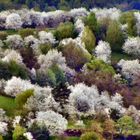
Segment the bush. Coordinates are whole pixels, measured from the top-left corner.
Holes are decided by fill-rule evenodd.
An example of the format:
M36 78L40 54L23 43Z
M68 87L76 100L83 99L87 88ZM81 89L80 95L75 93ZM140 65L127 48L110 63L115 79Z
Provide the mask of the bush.
M12 75L8 68L8 64L7 63L0 60L0 79L3 79L7 80L11 78L12 76Z
M33 29L27 28L25 29L20 29L18 32L19 35L23 38L24 38L30 35L34 35L35 34L35 30Z
M9 62L9 63L1 61L0 62L0 78L3 79L7 80L11 78L12 76L21 77L23 79L28 79L28 73L26 68L18 64L14 61Z
M136 19L133 12L125 12L125 14L124 12L120 18L120 22L123 24L127 24L128 25L127 32L129 36L136 36L137 35L136 26Z
M97 33L99 29L97 21L95 14L96 13L91 12L86 18L85 21L85 25L89 26L90 29L95 33Z
M95 48L96 39L94 35L88 26L86 26L83 33L82 38L82 40L85 44L85 46L89 53L93 53L93 49Z
M122 51L122 46L124 43L125 39L123 34L118 23L119 22L113 21L109 24L107 31L106 40L108 43L109 41L112 50L115 51L119 52Z
M0 32L0 40L6 40L7 36L8 36L7 32L1 31Z
M101 72L113 75L115 74L115 71L113 67L107 64L102 60L98 59L93 59L95 60L92 60L88 63L86 65L89 70L93 70L97 72L97 71L101 71Z
M44 53L44 55L48 53L48 51L52 48L51 44L41 44L39 47L40 50L43 55Z
M27 90L23 92L22 93L17 95L15 99L15 101L18 107L21 108L22 108L24 104L25 104L28 98L33 95L33 90L29 89L31 90Z
M100 136L94 132L88 132L86 133L82 135L81 134L80 140L100 140Z
M80 69L83 65L91 59L91 55L87 52L86 52L81 48L77 46L74 46L76 45L72 42L68 44L62 48L62 52L66 59L66 61L69 67L76 69Z
M66 80L65 77L64 72L56 65L54 65L50 68L49 68L47 76L48 76L48 80L52 87L53 86L59 86L60 84L64 84Z
M22 66L18 64L14 61L11 61L8 65L8 69L12 75L13 76L19 77L23 79L28 79L28 73L26 69L27 68L25 68Z
M74 25L70 22L65 22L67 23L62 23L58 26L56 30L55 35L58 40L61 40L65 38L71 38L69 37L73 38L74 36Z
M23 135L26 131L26 129L18 125L17 125L14 130L13 133L12 137L13 139L14 140L26 140L25 136L24 138Z

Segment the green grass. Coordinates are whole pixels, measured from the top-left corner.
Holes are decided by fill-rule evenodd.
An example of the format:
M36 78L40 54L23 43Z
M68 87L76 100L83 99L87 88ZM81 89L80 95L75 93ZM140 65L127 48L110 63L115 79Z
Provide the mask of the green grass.
M16 104L14 99L12 98L1 96L0 97L0 108L3 108L6 112L7 115L12 116L13 115L15 110L16 110Z

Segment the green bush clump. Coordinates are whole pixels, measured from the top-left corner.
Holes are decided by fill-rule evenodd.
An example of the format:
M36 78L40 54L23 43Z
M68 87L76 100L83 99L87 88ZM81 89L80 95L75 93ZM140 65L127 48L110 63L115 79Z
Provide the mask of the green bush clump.
M19 77L23 79L28 79L28 73L26 68L25 67L18 64L14 61L12 61L8 63L6 62L0 61L0 78L3 79L7 80L11 78L13 76Z
M82 135L81 134L80 140L100 140L100 136L94 132L88 132L86 133Z
M73 39L74 35L75 31L74 32L74 27L73 23L69 22L65 22L67 23L61 23L57 28L54 34L58 40L61 40L65 38L69 38L72 37Z
M23 92L22 93L17 95L15 99L16 105L19 107L17 108L22 108L23 106L27 101L27 100L30 96L34 95L34 90L30 89L31 90L27 90Z
M0 32L0 40L6 40L7 36L8 36L7 32L1 31Z
M59 86L57 85L63 84L67 81L66 80L64 72L60 69L58 65L54 65L50 68L49 69L47 72L48 82L49 82L51 86Z
M85 44L85 46L89 53L92 53L94 48L95 48L96 38L95 36L88 26L86 26L83 33L82 40Z
M75 69L80 68L86 63L90 61L91 57L91 55L87 52L83 50L83 49L78 46L76 46L76 44L72 42L70 42L70 43L64 46L59 46L59 50L61 50L66 59L66 61L69 67Z
M123 24L127 24L128 25L127 32L129 36L137 36L136 22L136 19L133 12L126 12L122 14L120 18L120 22Z
M18 32L19 36L20 34L22 38L24 38L30 35L34 35L35 34L35 30L33 29L28 28L24 29L20 29Z
M86 65L89 70L100 71L104 73L106 73L114 75L115 73L115 71L113 67L107 64L103 61L98 59L94 59L92 60L88 63Z
M41 44L39 47L40 50L42 54L47 54L48 52L52 47L52 45L50 44Z
M85 25L89 26L89 27L94 33L98 33L99 28L95 14L96 13L91 12L85 19Z
M27 130L19 125L17 125L14 130L13 133L12 137L13 139L14 140L26 140L26 139L23 135L26 131Z
M8 65L8 69L10 72L12 76L21 77L23 79L28 79L28 73L26 69L27 68L25 68L22 66L18 64L14 61L11 61Z
M110 22L110 23L107 30L106 41L110 43L111 49L116 52L121 52L122 50L122 45L124 44L125 40L125 38L123 32L122 32L118 22L117 21L114 21Z

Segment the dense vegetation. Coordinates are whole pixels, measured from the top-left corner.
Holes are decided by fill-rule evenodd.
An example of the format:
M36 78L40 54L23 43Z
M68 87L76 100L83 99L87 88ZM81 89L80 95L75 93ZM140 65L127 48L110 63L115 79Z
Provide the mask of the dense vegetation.
M140 11L133 11L123 12L119 9L115 8L95 8L88 10L85 8L78 8L67 11L59 10L48 12L41 12L27 9L13 10L9 10L0 12L0 98L0 140L116 140L120 139L129 140L140 140Z
M43 11L48 11L58 9L68 10L72 8L87 7L85 8L100 7L110 7L117 6L122 9L140 9L140 0L130 1L132 0L1 0L0 3L0 10L12 8L19 8L23 7L34 8Z

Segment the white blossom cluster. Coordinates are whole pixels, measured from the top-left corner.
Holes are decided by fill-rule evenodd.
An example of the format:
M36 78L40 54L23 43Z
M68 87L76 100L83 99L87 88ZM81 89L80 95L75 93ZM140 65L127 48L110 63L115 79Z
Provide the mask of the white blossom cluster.
M14 97L18 94L20 94L20 93L29 89L33 89L35 87L29 82L31 81L23 80L21 79L13 76L11 79L6 82L6 86L5 86L4 90L6 94L11 96Z
M56 42L56 40L54 36L51 32L40 31L38 35L39 35L39 37L41 44L50 43L51 44L55 44Z
M16 49L22 47L23 47L23 40L20 35L16 34L18 35L14 34L16 35L11 35L7 36L7 39L5 41L8 47L11 48Z
M7 129L8 124L5 122L1 122L0 120L0 134L4 136L5 135L7 134L8 128Z
M39 47L40 43L40 41L32 35L30 35L26 37L25 36L24 41L25 45L30 47L34 49L37 49Z
M122 75L126 77L127 79L132 78L130 79L135 79L140 73L140 65L139 60L123 60L123 59L119 61L118 66L121 67L121 71Z
M26 104L25 103L25 108L26 108L31 111L45 111L53 109L56 110L60 111L59 105L54 99L51 93L51 88L47 87L48 88L44 87L44 88L39 87L35 87L34 94L34 95L28 98Z
M121 11L119 9L115 8L108 8L110 9L104 8L102 9L98 8L94 8L89 11L94 12L97 18L98 21L99 19L99 21L104 19L108 19L108 18L112 20L119 20L121 13Z
M84 8L76 8L78 9L74 8L76 9L71 9L71 11L69 12L71 16L76 18L80 17L84 17L88 15L90 13Z
M17 29L21 28L22 24L21 17L18 15L20 14L12 13L11 14L7 16L6 21L6 28L9 29Z
M22 135L24 136L28 139L26 140L35 140L30 132L27 132Z
M5 56L6 57L2 58L2 61L9 63L10 61L14 61L19 64L23 64L23 60L21 55L19 55L21 54L14 50L9 50L5 52Z
M123 46L123 50L128 54L133 55L139 57L140 55L140 37L130 37L132 38L129 37L125 42Z
M63 71L67 72L74 73L74 71L67 67L65 57L62 56L62 52L58 52L57 50L51 50L45 55L40 55L38 58L38 62L40 65L40 70L45 73L49 67L50 68L52 65L57 64Z
M21 116L15 116L15 119L14 117L12 124L13 122L13 126L14 128L18 125L19 125L21 118Z
M14 29L18 29L25 26L25 27L36 26L54 27L55 27L61 23L62 22L70 21L72 17L73 18L84 17L88 15L89 12L84 8L76 8L78 9L73 9L68 12L66 11L58 10L50 12L39 12L32 10L34 9L30 10L25 9L19 10L12 10L1 12L0 13L0 21L1 25L0 26L1 28Z
M56 112L50 110L50 111L43 112L41 111L42 112L37 112L36 117L32 122L36 122L38 126L43 127L41 126L45 126L49 131L51 135L59 135L63 133L65 129L66 131L68 123L67 121L61 114L55 113Z
M76 30L79 34L84 30L85 26L83 21L81 20L83 19L77 19L74 25L75 25L75 28Z
M8 122L8 117L6 115L4 110L0 108L0 135L4 136L5 135L7 134L8 129L8 125L7 120Z
M140 35L140 13L138 12L134 12L134 15L136 19L136 22L137 34Z
M80 83L74 86L70 86L71 93L69 97L69 104L68 106L69 110L69 114L73 116L75 114L77 114L79 116L87 116L92 115L97 113L95 112L103 111L109 114L111 110L118 110L119 113L122 114L126 111L125 110L122 105L123 104L122 100L122 96L121 95L117 93L113 96L110 97L108 93L109 92L102 92L102 94L100 95L96 86L92 85L94 86L89 87L82 83ZM107 110L109 111L106 111Z
M107 63L110 63L111 62L110 58L111 60L111 49L109 43L108 43L104 41L99 41L99 42L95 49L95 53L97 58L102 60Z

